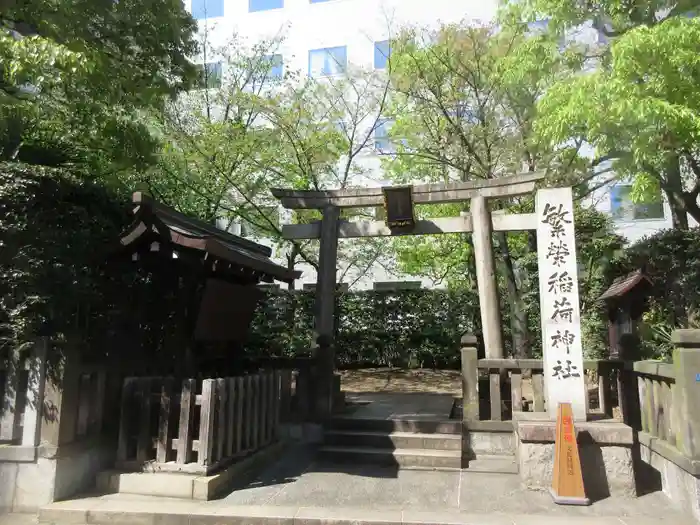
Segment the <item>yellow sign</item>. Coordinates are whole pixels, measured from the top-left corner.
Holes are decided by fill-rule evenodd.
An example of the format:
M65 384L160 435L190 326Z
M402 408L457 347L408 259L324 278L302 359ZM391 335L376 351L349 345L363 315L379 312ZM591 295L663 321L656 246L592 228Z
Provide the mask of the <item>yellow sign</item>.
M558 407L555 442L555 453L552 486L550 490L555 503L563 505L590 505L590 501L585 494L579 452L573 420L572 408L570 403L560 403Z

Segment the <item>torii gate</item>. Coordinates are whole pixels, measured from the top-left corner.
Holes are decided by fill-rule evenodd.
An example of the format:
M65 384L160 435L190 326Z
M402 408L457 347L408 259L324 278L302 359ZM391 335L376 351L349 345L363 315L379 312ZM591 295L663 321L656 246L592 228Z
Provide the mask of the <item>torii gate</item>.
M549 413L555 418L558 402L571 402L576 420L585 420L587 407L583 372L576 254L574 240L573 201L571 188L539 189L536 194L536 212L527 214L491 214L486 200L534 193L536 184L544 178L544 173L525 173L494 179L452 183L427 184L410 187L413 204L436 204L471 200L470 214L454 217L428 219L415 221L409 229L391 230L384 221L340 221L340 208L380 207L385 205L385 188L367 188L321 191L308 191L273 189L272 193L286 209L318 209L322 211L322 220L311 224L284 225L281 231L284 239L321 239L316 294L315 332L331 343L318 354L322 412L329 415L332 406L332 380L335 364L333 345L336 275L338 240L344 238L455 233L473 233L473 239L484 347L487 358L496 359L503 357L501 321L492 243L492 232L537 230L538 236L538 256L545 376Z

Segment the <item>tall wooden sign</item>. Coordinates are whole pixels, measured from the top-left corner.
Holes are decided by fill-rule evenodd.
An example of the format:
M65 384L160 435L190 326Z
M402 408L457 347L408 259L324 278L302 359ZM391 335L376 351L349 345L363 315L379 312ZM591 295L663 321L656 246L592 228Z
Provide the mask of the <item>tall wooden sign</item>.
M550 491L555 503L563 505L590 505L590 501L585 494L578 446L574 426L572 407L570 403L560 403L558 407L557 416L555 442L555 453L552 486Z

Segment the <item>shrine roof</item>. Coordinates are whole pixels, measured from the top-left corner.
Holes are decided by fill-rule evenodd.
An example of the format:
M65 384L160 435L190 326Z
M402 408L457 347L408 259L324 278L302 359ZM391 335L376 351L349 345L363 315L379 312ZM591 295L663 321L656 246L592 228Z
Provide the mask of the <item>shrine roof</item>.
M641 269L639 269L629 274L615 279L610 287L601 295L599 299L603 300L617 298L624 296L640 284L652 284L651 280L643 273Z
M302 272L291 270L275 263L270 258L272 250L268 247L229 233L205 222L187 216L156 201L144 193L135 192L133 197L135 221L129 231L123 235L120 241L123 247L134 246L147 235L149 241L160 241L188 249L196 250L218 259L258 273L265 277L288 282L298 278Z

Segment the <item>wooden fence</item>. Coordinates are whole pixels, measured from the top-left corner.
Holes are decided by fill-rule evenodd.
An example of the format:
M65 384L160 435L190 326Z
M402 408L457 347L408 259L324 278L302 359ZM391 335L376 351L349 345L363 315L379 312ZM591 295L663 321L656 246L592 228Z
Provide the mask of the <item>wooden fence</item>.
M173 378L163 377L127 378L123 383L117 467L129 470L168 471L210 474L234 461L263 447L275 440L278 434L281 417L291 411L293 373L290 369L259 372L243 376L200 380L186 379L176 387Z
M476 348L464 348L462 355L462 364L464 383L464 419L497 421L510 420L514 411L545 412L546 408L543 369L543 359L476 359ZM636 392L636 381L631 375L632 363L619 360L588 360L583 362L585 369L597 384L596 396L589 398L589 408L600 412L607 417L612 417L614 405L618 405L623 414L631 411L624 399L629 396L631 380L635 382L631 391ZM526 393L523 387L525 377L529 380L532 389Z

